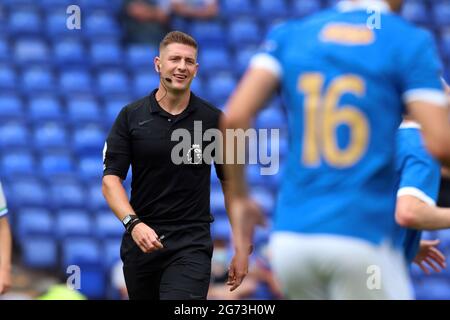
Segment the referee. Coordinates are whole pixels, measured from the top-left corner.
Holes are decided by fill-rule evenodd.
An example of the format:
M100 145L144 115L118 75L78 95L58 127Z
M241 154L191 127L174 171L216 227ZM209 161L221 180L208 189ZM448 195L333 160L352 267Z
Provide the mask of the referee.
M129 298L133 299L206 299L209 285L213 247L210 232L210 224L213 220L210 211L210 186L211 164L202 162L174 164L170 153L177 142L171 141L171 133L177 129L187 129L194 137L194 121L201 121L203 131L212 128L218 128L221 111L193 94L190 90L190 85L198 70L196 40L184 33L175 31L167 34L160 44L160 56L154 59L155 68L160 76L159 87L147 96L124 107L119 114L107 138L104 150L103 194L112 210L126 227L121 246L121 257ZM131 197L129 201L122 183L126 177L130 164L132 168ZM221 166L215 164L217 174L225 191ZM200 141L202 149L208 145ZM197 154L199 145L193 146Z

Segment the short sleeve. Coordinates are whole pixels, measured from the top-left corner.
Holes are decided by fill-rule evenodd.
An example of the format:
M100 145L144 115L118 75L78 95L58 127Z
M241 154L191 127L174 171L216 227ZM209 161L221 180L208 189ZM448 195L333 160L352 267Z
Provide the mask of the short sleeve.
M404 104L416 101L422 101L432 103L439 106L446 107L448 102L444 92L441 80L442 70L442 66L439 58L434 39L430 33L421 30L404 41L405 45L402 49L402 58L400 62L401 66L401 87Z
M283 70L281 60L281 53L283 49L283 42L287 33L286 28L287 28L286 24L281 24L272 28L269 32L260 49L258 53L253 56L250 62L250 68L261 68L273 73L273 74L279 78L281 78L283 74Z
M7 204L6 200L1 183L0 184L0 218L4 216L8 213Z
M414 196L419 199L432 206L436 205L436 201L438 196L440 183L440 167L436 160L426 151L424 146L420 147L413 145L407 145L409 150L408 155L404 159L397 196L409 195Z
M126 179L127 174L131 161L130 135L128 125L127 109L123 108L116 119L110 131L104 146L103 153L103 160L104 168L103 175L114 175L119 176L122 180Z

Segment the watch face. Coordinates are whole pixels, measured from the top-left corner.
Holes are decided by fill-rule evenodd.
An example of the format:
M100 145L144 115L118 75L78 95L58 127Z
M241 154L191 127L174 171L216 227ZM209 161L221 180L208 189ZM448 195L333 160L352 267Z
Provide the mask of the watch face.
M128 222L130 222L131 218L130 214L129 216L128 214L122 221L125 226Z

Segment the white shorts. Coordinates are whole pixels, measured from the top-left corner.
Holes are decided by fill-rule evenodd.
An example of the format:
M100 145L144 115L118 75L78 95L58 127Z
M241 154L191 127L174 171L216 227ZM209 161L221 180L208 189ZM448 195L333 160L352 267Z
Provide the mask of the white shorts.
M386 244L377 246L367 241L349 237L329 235L312 235L287 232L277 232L272 235L270 243L270 249L272 260L272 266L276 276L280 282L286 297L290 299L405 299L413 299L413 294L411 284L403 255Z

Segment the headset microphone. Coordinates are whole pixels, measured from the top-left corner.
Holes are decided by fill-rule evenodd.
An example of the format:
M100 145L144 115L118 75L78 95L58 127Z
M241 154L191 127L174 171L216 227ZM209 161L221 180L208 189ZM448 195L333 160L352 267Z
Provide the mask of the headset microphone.
M173 81L169 78L165 78L163 79L170 83Z

